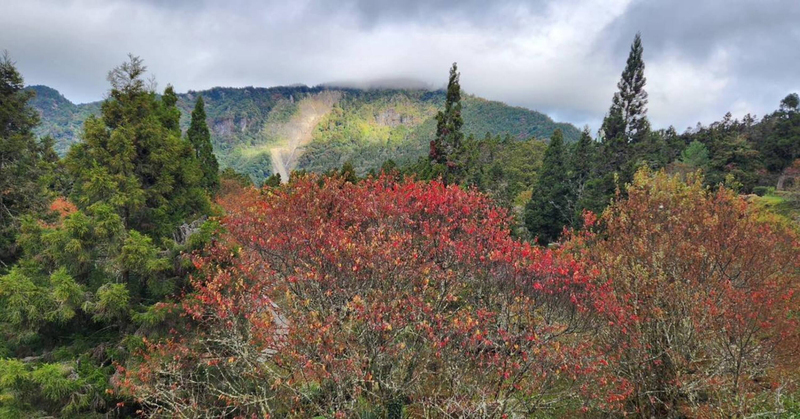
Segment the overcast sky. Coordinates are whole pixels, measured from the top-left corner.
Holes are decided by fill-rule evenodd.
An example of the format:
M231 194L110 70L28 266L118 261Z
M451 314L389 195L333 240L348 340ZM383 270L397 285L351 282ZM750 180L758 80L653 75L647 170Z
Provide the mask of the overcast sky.
M676 126L680 131L692 124L717 120L730 110L735 116L772 112L786 94L800 90L800 0L485 0L217 0L0 0L0 49L7 49L28 83L53 86L74 102L101 100L108 89L106 72L125 60L128 52L141 56L161 87L171 82L179 92L219 86L265 86L387 79L416 79L435 87L444 87L450 63L458 61L463 88L469 93L545 112L557 120L589 125L596 130L611 101L635 32L642 32L651 122L657 127Z

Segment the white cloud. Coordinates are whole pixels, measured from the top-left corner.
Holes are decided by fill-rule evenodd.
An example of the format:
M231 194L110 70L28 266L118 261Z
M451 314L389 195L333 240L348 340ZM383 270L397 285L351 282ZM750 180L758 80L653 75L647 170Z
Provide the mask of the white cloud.
M646 70L649 88L649 115L658 125L664 125L672 121L707 121L717 119L721 116L718 111L731 80L728 55L724 50L719 50L704 63L698 64L687 60L676 51L646 63ZM680 130L686 126L676 126Z
M28 83L51 85L75 101L99 100L107 89L106 72L123 61L128 51L141 56L162 86L170 82L180 91L218 86L267 86L297 83L316 84L333 81L414 78L437 87L444 85L451 62L458 61L463 85L468 92L549 113L557 119L597 127L608 107L624 64L628 46L636 30L643 30L651 115L655 127L674 124L677 128L718 119L727 111L765 113L775 108L780 98L797 86L792 60L800 55L784 45L785 54L755 54L778 40L795 39L800 32L785 29L800 13L788 0L780 15L718 0L686 0L669 7L640 0L460 0L346 0L335 2L320 0L277 1L235 0L223 3L209 1L115 0L11 0L0 12L0 39L16 60ZM764 64L772 56L779 60L775 65ZM769 77L760 76L769 69Z

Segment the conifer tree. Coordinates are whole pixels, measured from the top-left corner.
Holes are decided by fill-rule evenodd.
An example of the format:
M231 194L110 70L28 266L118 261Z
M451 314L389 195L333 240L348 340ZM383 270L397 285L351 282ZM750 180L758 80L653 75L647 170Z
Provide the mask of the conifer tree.
M773 172L780 172L791 165L800 155L800 97L796 92L788 95L781 101L779 110L765 118L766 136L756 144L762 155L766 168Z
M47 144L37 141L32 131L39 121L38 114L28 103L34 93L24 90L24 80L7 54L0 57L0 273L14 261L17 252L15 242L20 228L20 217L28 213L35 212L43 209L46 201L44 191L39 181L43 168L43 156L52 152Z
M450 72L444 111L438 111L436 118L437 122L436 138L431 143L429 158L432 163L440 167L446 183L457 183L462 167L461 159L464 149L464 135L462 131L463 121L461 110L461 91L459 81L460 74L457 70L457 64L453 63Z
M219 166L213 151L210 132L206 120L206 114L204 108L204 102L202 96L199 96L191 115L191 121L187 136L195 151L195 155L199 162L203 173L202 186L207 190L213 193L219 188Z
M709 153L707 147L702 143L696 140L695 140L681 153L681 163L682 163L688 166L692 169L706 169L709 163Z
M280 173L274 173L271 175L262 183L262 187L279 187L281 183L281 177Z
M565 147L561 130L557 129L553 134L545 152L541 170L531 199L526 206L524 216L525 224L531 236L538 237L540 243L545 244L555 241L559 238L564 226L568 224L571 216L568 201L568 189L566 183Z
M169 86L160 100L152 89L146 86L143 79L146 68L138 57L131 56L130 60L110 72L108 78L112 86L109 99L103 103L100 117L91 117L85 122L83 142L73 147L67 155L67 170L74 179L72 199L81 210L101 201L111 206L121 217L126 229L135 229L156 238L169 236L179 224L191 216L207 211L209 203L201 187L202 172L191 145L181 138L178 123L179 113L175 105L178 100Z
M602 124L602 136L606 154L608 170L620 172L627 178L631 176L634 168L627 166L632 157L632 144L640 143L646 140L649 133L649 122L646 115L647 111L647 93L644 88L646 83L644 72L645 65L642 56L643 50L640 33L636 33L625 67L617 86L619 90L614 95L610 109Z
M580 222L583 210L588 209L585 202L587 185L595 174L596 164L596 146L587 125L583 131L580 139L570 147L571 152L567 160L568 164L567 170L568 176L568 193L570 214L570 226L577 227Z

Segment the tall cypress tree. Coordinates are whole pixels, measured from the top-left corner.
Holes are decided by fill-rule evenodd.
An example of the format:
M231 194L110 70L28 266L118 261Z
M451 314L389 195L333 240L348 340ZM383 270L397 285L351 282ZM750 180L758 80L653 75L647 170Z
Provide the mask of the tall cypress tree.
M48 145L37 141L32 130L39 123L38 113L27 103L35 93L24 90L23 78L7 55L3 55L0 59L0 273L14 261L17 252L15 243L19 230L21 216L45 208L46 196L39 179L43 169L43 157L48 151Z
M195 155L199 162L203 173L202 186L207 190L213 193L219 188L219 166L213 151L210 132L206 120L206 114L204 108L204 102L202 96L199 96L197 100L193 111L191 115L191 121L187 136L195 151Z
M436 117L437 121L436 137L431 143L429 158L432 163L442 167L445 182L457 182L462 168L462 159L464 152L464 135L462 131L463 121L461 110L461 91L459 81L460 75L457 70L457 64L454 62L450 70L449 79L444 110L438 112Z
M646 83L644 72L645 66L642 55L643 51L640 33L637 33L632 44L625 68L617 86L619 90L614 95L610 109L603 122L602 128L604 149L605 147L608 170L621 172L627 179L628 172L632 172L632 168L626 167L632 157L632 149L631 145L645 141L649 133L649 122L647 118L647 93L644 88Z
M544 155L542 167L531 199L526 206L524 216L525 225L532 236L538 237L541 243L545 244L558 240L564 226L569 223L571 216L567 196L569 192L566 182L566 176L565 147L561 130L557 129L553 134Z

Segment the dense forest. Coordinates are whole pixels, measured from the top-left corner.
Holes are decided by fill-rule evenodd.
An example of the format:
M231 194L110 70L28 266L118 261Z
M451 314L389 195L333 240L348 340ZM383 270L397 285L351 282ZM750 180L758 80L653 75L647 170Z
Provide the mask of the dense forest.
M101 103L76 106L48 87L28 87L8 55L0 65L0 417L278 417L357 418L752 417L796 417L800 412L800 97L789 93L768 116L723 119L682 132L650 127L642 39L637 34L599 133L555 123L544 115L463 94L457 64L451 67L446 90L365 90L324 87L215 89L178 95L171 86L154 92L143 61L135 56L109 72L109 96Z
M183 130L188 129L191 111L198 96L203 97L214 150L222 166L250 176L257 184L278 171L274 166L272 156L289 147L294 155L286 165L299 170L324 171L340 167L349 160L361 176L384 160L406 163L426 154L429 140L434 134L436 110L444 103L444 91L377 88L365 90L332 86L266 88L217 88L178 95L177 106L181 113L180 123ZM544 114L472 96L464 96L464 113L468 117L465 132L482 136L488 132L521 140L532 138L549 138L555 129L561 129L568 140L577 140L581 132L570 124L556 123ZM82 124L91 115L99 115L101 102L75 105L53 89L45 86L31 86L26 89L36 92L30 103L41 114L41 121L33 131L39 136L50 136L55 140L54 149L63 156L71 145L79 141Z

